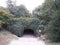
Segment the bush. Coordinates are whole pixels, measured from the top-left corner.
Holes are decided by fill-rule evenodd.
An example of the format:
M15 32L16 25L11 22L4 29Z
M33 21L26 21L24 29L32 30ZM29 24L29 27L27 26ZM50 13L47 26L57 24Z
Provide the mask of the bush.
M9 13L9 11L2 7L0 7L0 29L4 29L2 25L4 24L9 25L10 23L11 18L12 20L13 15Z
M47 36L47 40L48 39L54 42L60 42L60 21L56 20L52 21L51 21L46 29Z

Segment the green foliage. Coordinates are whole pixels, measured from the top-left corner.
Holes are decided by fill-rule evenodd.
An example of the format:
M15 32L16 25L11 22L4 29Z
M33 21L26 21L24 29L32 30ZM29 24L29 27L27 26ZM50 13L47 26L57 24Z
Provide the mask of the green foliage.
M52 17L50 16L53 16L54 10L55 12L54 7L55 9L54 1L52 0L46 0L42 7L41 6L40 15L41 18L39 19L50 21Z
M33 13L32 11L33 17L39 18L37 17L39 17L40 9L42 7L39 6L33 10Z
M26 18L20 17L22 18L14 18L13 22L14 20L14 25L13 23L10 29L10 31L18 36L21 36L25 28L26 29L30 29L34 30L35 34L36 32L36 31L40 22L39 19L35 18Z
M31 17L30 13L29 12L25 6L24 5L16 6L15 2L11 0L8 0L7 3L8 10L9 10L11 14L12 14L16 17Z
M41 13L41 16L44 21L48 22L46 28L45 28L47 36L47 39L52 40L50 41L60 42L60 20L59 22L60 18L60 4L59 6L60 2L59 0L54 0L56 1L52 0L46 0L44 4L40 13ZM47 20L49 21L46 21Z
M0 29L4 28L1 26L4 24L9 24L9 22L12 18L12 15L8 12L9 11L4 8L0 7Z
M47 39L51 39L49 40L59 42L60 40L60 22L57 18L57 20L53 20L51 21L46 29L47 35Z
M60 0L45 0L45 3L44 2L43 5L38 7L38 8L35 9L33 12L33 15L29 13L29 12L24 5L16 6L14 2L10 0L7 1L8 10L2 7L0 7L0 29L5 29L3 27L5 23L9 27L9 31L11 31L14 34L18 36L21 36L23 34L24 29L31 29L34 30L35 33L37 33L37 30L39 30L38 26L39 27L39 25L41 26L42 24L44 29L43 30L46 31L46 34L47 34L47 39L51 40L51 41L56 41L57 42L60 41ZM8 10L10 10L8 11ZM12 15L12 14L14 14ZM15 15L13 16L13 15ZM3 25L3 26L2 25Z
M60 41L60 0L45 0L45 2L41 5L43 6L38 7L38 10L37 8L32 12L36 12L34 14L35 17L36 15L38 19L39 17L40 21L40 25L44 25L44 31L46 31L47 37L47 39L50 39L52 41L56 41L56 42ZM39 14L38 15L38 13L39 13Z

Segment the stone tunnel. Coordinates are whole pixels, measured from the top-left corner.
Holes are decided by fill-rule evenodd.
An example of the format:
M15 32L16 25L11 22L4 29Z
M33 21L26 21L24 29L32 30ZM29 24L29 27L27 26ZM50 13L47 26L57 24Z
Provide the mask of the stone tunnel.
M16 21L15 19L14 23L13 21L11 25L12 25L11 27L12 33L13 33L19 37L27 34L32 35L36 35L37 34L36 30L37 30L40 22L39 19L35 18L23 18L25 19L21 18L20 19Z

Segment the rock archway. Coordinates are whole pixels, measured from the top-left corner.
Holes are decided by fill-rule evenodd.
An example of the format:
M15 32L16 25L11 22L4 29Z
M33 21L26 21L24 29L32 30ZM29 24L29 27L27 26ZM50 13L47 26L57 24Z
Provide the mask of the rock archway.
M31 34L35 36L37 35L37 31L35 30L37 30L40 23L39 19L37 18L17 18L19 19L14 19L13 23L12 21L11 24L11 29L9 30L13 30L11 32L19 37L23 35L24 34Z

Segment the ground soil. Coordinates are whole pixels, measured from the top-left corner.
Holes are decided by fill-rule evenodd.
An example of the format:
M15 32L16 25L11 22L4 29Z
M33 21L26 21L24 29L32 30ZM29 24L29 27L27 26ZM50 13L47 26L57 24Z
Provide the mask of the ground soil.
M5 31L0 31L0 45L7 45L10 41L14 39L18 39L18 37L14 35L9 32L4 30Z

